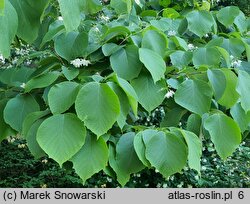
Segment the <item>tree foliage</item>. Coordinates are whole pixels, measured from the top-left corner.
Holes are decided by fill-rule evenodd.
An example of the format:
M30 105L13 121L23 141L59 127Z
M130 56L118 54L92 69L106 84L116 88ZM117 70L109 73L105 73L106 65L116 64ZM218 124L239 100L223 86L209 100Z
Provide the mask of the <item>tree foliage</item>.
M207 0L201 3L196 1L138 0L112 0L104 5L97 0L68 1L54 0L33 3L28 0L23 0L23 4L15 0L0 0L0 50L2 67L0 71L0 139L6 138L10 133L19 132L28 142L28 147L37 158L46 154L62 166L64 162L71 161L74 168L84 182L95 173L103 169L108 174L116 178L123 186L127 183L131 174L146 168L156 168L165 178L182 170L186 164L200 172L201 141L210 137L219 155L224 159L231 155L249 133L250 129L249 111L250 79L250 20L237 6L230 6L215 10L210 10L210 4ZM11 45L17 46L21 43L34 46L36 50L27 57L33 60L29 65L23 63L26 59L19 59L17 64L5 67L6 62L11 55ZM143 124L137 123L143 115L153 116L160 107L166 115L158 124L149 123Z

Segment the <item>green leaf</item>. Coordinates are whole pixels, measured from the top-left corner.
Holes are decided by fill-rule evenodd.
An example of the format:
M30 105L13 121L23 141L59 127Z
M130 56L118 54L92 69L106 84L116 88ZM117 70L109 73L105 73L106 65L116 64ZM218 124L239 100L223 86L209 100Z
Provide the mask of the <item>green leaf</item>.
M44 74L37 77L33 78L27 82L27 84L25 86L25 91L26 93L29 92L34 89L47 87L52 84L52 83L56 81L60 74L59 72L50 72L45 74Z
M26 137L28 133L28 132L33 124L34 123L40 119L44 117L50 113L50 111L48 110L44 110L46 111L42 111L34 112L30 113L26 116L22 126L22 135L25 139Z
M219 11L217 14L217 18L219 22L223 24L225 27L229 27L230 26L234 23L235 19L240 13L240 9L238 7L234 6L227 6L229 7L225 7L220 10Z
M4 120L4 109L7 103L7 99L2 99L4 100L0 100L0 142L8 136L11 136L9 135L10 131L10 126L6 124L6 122Z
M162 103L167 90L166 83L163 81L159 81L155 83L150 75L146 73L141 73L137 79L132 80L131 84L135 90L137 94L139 103L146 109L149 113L157 107Z
M130 13L131 9L131 7L132 1L130 0L111 0L110 2L110 6L115 9L116 13L119 14Z
M139 48L139 56L140 60L145 66L151 74L155 83L165 77L166 65L162 57L154 51L151 50L146 48Z
M116 81L126 94L128 98L129 102L129 104L130 104L135 115L136 117L137 115L138 101L138 97L133 87L125 80L121 78L117 77L116 76Z
M240 99L242 108L244 109L246 113L249 111L250 111L250 96L249 98L250 92L250 76L247 72L240 70L239 71L238 78L237 91L240 95Z
M86 130L83 123L73 114L69 113L65 114L60 114L52 116L47 119L42 123L38 129L37 134L37 139L38 143L41 147L49 156L51 158L58 162L60 166L78 152L84 144L86 135Z
M63 21L58 20L50 24L48 31L44 36L41 43L40 47L43 47L46 43L50 41L59 35L65 32L65 28L63 22Z
M0 15L0 26L1 30L0 35L0 52L6 58L10 56L10 46L16 34L18 26L18 17L16 11L9 1L5 1L5 6L3 11L4 15Z
M4 69L0 69L0 80L1 82L10 86L20 87L23 83L27 83L28 80L32 74L34 70L30 68L24 67L17 67L19 68L14 67L12 68Z
M37 131L43 121L44 120L40 120L42 119L38 120L31 125L27 133L26 139L27 143L27 145L31 153L36 159L40 158L44 156L46 156L46 154L43 150L39 145L36 138L37 134Z
M146 157L151 164L166 178L167 178L173 174L181 171L182 169L186 164L188 153L187 148L183 141L176 136L170 133L159 132L159 133L153 136L146 144Z
M207 11L203 11L205 10L200 11L194 10L187 14L186 18L188 23L188 29L195 34L200 37L202 37L206 34L212 31L212 27L214 24L213 16Z
M246 113L243 108L242 108L240 103L235 104L230 110L230 113L235 121L236 121L239 126L241 130L241 132L243 132L248 129L248 127L250 124L250 112L248 112Z
M75 104L76 111L79 118L85 123L86 127L98 136L105 134L113 125L116 121L120 113L120 105L118 96L115 93L107 84L100 84L96 82L91 82L84 85L79 92Z
M222 47L226 50L228 51L229 55L233 55L235 57L241 57L242 53L245 51L245 47L243 42L242 41L242 40L235 38L228 38L230 39L225 39L223 40L223 44L220 46Z
M133 143L135 135L135 133L131 132L125 134L121 136L116 146L116 161L118 169L114 169L117 175L117 179L119 183L123 186L129 181L130 175L130 174L138 172L144 168L144 166L139 159L135 151Z
M51 88L48 94L48 101L50 109L53 114L59 114L64 112L68 110L75 102L79 89L79 84L75 82L69 82L65 81L55 85Z
M200 161L202 153L202 143L200 139L193 133L189 131L183 130L180 129L181 132L187 144L188 148L188 159L189 167L200 172L201 166Z
M202 120L200 116L196 114L192 114L188 117L187 124L187 128L185 128L189 131L194 133L199 136L200 135Z
M79 33L74 31L75 32L64 33L55 38L54 43L55 47L55 51L56 51L58 55L65 59L69 61L79 57L84 57L88 44L88 34L84 32Z
M0 0L0 16L3 16L4 15L5 1L6 0Z
M193 62L194 66L198 67L201 66L212 66L214 67L219 66L220 62L220 53L217 49L212 47L207 47L209 48L198 48L198 49L194 51L193 56Z
M146 48L156 52L159 55L164 58L166 50L167 50L167 38L161 33L155 30L148 30L143 36L141 46L143 47L141 48Z
M19 95L9 100L4 110L4 118L5 122L11 126L11 127L19 132L21 132L23 123L26 116L30 113L34 112L39 111L40 108L39 105L34 98L30 95Z
M190 111L196 113L201 116L209 111L211 105L212 95L212 90L210 86L205 82L200 80L186 80L180 85L179 86L174 96L176 103Z
M49 3L49 0L35 0L37 1L29 0L21 0L23 1L15 0L10 0L11 3L14 7L18 15L18 26L17 35L24 40L29 43L34 42L34 41L38 36L38 34L45 9L46 9Z
M107 43L102 46L102 51L105 56L109 56L117 52L122 48L125 46L121 46L114 43Z
M175 9L171 8L165 8L163 11L163 17L170 18L174 19L179 17L180 15Z
M101 170L104 169L107 164L108 160L108 148L103 138L101 136L97 141L96 138L92 135L88 134L86 138L85 144L83 146L80 150L69 160L73 162L73 167L84 183L89 178L96 173L97 173Z
M101 10L102 8L100 1L96 0L80 0L82 1L76 0L70 0L72 1L64 0L58 0L60 8L66 29L68 32L71 31L76 30L80 24L81 21L83 17L81 16L84 14L93 14Z
M163 120L161 121L160 126L163 127L175 127L179 126L180 121L183 116L187 111L181 107L177 106L178 107L175 107L166 112Z
M177 51L176 51L170 55L171 62L172 64L180 69L181 69L188 65L192 62L192 56L193 56L191 52L188 52L179 50Z
M75 68L71 69L63 66L62 68L62 72L66 78L66 79L70 81L76 78L79 74L80 73L78 69L73 69Z
M130 108L128 98L126 94L118 85L113 82L108 82L107 84L111 87L118 97L119 98L120 106L120 113L117 119L117 122L120 128L122 129L126 123L127 116L129 112Z
M139 74L142 68L142 64L139 59L139 56L138 47L134 45L130 45L125 48L122 48L118 50L118 51L111 55L110 59L111 67L118 76L124 79L129 80L130 80L137 77Z
M219 155L224 160L234 152L241 142L241 136L240 129L236 122L234 120L227 116L223 114L218 113L210 116L205 120L204 125L205 129L208 130L209 133L211 137L211 139L215 146L215 148Z
M239 97L239 95L236 91L237 81L238 81L237 77L231 70L227 69L212 69L207 72L209 80L211 84L215 94L215 98L218 103L228 108L232 107L237 101Z

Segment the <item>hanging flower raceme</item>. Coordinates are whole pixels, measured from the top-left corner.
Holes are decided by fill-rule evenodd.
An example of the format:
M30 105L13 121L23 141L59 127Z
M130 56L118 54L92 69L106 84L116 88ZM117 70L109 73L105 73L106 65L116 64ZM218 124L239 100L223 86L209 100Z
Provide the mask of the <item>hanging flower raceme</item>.
M77 59L70 61L70 65L71 64L77 68L78 68L82 66L88 66L88 65L92 63L89 61L89 60L77 58Z

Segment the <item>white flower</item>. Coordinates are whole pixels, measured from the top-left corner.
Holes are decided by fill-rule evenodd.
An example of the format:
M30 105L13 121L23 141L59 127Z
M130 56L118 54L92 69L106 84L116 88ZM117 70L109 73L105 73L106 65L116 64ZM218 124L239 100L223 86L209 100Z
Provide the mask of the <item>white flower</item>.
M240 60L233 60L231 64L232 67L237 68L241 66L242 61Z
M204 166L202 166L203 167L201 168L204 172L207 168Z
M19 148L21 149L26 147L26 144L19 144L18 147Z
M25 88L25 85L27 84L23 83L20 85L21 88Z
M179 188L183 187L183 184L185 183L182 182L176 186Z
M46 164L48 161L47 159L44 159L43 158L42 163Z
M168 31L168 34L167 34L169 37L174 36L178 33L175 32L177 31L172 30Z
M58 19L59 21L63 21L63 17L62 16L58 16Z
M198 47L195 46L191 43L188 44L188 48L191 52L192 51L198 48Z
M170 90L166 93L165 98L170 98L174 96L175 92L171 90Z
M78 68L82 66L87 66L92 63L90 61L85 59L81 59L77 58L77 59L71 61L70 64L72 64L74 66Z
M159 170L155 169L155 172L158 173L159 173Z
M108 16L102 15L101 14L100 19L104 21L109 21L110 19Z
M166 184L165 182L162 187L165 188L169 187L168 186L167 182Z
M204 37L207 38L209 37L209 34L205 34Z
M199 180L199 176L197 175L193 178L195 178L195 180Z

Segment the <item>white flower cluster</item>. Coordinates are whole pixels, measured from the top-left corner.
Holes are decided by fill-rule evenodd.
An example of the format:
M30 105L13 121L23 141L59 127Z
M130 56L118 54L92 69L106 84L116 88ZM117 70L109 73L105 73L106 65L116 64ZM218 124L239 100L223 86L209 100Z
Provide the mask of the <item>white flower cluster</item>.
M174 96L175 92L171 90L170 90L166 93L165 98L170 98Z
M98 18L100 18L100 20L102 20L106 22L108 22L110 19L108 16L102 15Z
M56 18L60 21L63 21L63 17L62 16L58 16L58 18Z
M191 43L188 44L188 49L191 51L193 51L199 47L195 46Z
M81 59L77 58L77 59L70 61L70 65L71 64L77 68L81 67L82 66L87 66L92 63L90 61L85 59Z
M23 83L19 86L24 89L26 84L24 83Z
M232 55L230 56L231 62L231 67L236 68L240 67L242 62L241 60L237 59L233 56Z
M167 34L169 37L174 36L178 33L177 32L173 30L168 31L168 34Z

